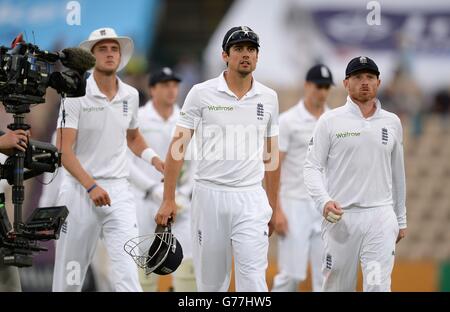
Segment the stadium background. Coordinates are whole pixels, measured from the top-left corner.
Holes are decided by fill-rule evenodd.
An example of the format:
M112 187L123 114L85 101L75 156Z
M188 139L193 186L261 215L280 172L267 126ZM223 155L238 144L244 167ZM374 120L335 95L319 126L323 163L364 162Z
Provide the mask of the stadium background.
M0 45L8 45L19 32L24 32L27 40L49 50L59 50L64 47L76 45L87 37L93 29L109 26L115 28L118 33L132 37L136 46L135 56L120 77L141 91L142 102L146 101L147 72L163 65L173 66L183 78L179 104L193 84L215 76L224 68L220 55L220 43L226 30L234 25L249 25L261 36L260 60L255 75L257 79L275 89L279 95L281 112L295 104L302 95L303 78L307 69L316 62L323 62L331 68L337 85L332 91L329 102L332 108L343 104L346 95L341 83L346 65L353 56L366 55L376 60L381 70L382 83L380 97L385 108L398 114L403 121L406 172L407 178L408 237L398 245L392 285L393 291L450 291L450 156L449 118L450 92L450 3L446 0L377 1L381 15L381 25L369 25L367 15L374 10L373 1L357 0L334 1L330 0L143 0L121 1L117 0L75 1L41 0L0 0ZM49 141L55 126L59 105L59 97L49 89L46 103L34 107L26 120L31 124L34 139ZM35 256L34 267L21 269L22 286L27 291L50 290L53 264L53 244L48 242L49 252ZM25 217L37 206L42 187L42 178L26 181ZM276 269L276 235L271 237L270 264L267 274L270 288ZM0 106L0 127L3 131L12 119ZM95 290L95 281L90 273L85 284L85 290ZM160 280L161 291L169 290L170 278ZM2 181L2 185L10 202L10 187ZM310 290L309 278L300 288Z

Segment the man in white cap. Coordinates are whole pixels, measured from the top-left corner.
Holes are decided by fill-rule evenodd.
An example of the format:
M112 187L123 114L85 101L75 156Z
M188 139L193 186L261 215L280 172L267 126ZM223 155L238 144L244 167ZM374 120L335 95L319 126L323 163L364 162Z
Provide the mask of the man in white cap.
M142 291L139 283L137 268L131 257L124 252L123 245L127 240L138 235L135 204L127 179L129 172L127 148L162 172L164 165L154 151L148 147L138 128L138 93L136 89L124 83L116 76L116 72L124 68L133 54L133 42L129 37L118 37L112 28L101 28L92 32L88 40L81 43L80 47L93 53L96 59L96 64L92 74L87 81L86 93L85 97L66 99L62 104L58 123L57 144L62 153L62 163L67 171L59 194L58 203L67 206L70 212L56 246L55 264L53 280L53 291L80 291L99 238L103 236L111 261L112 279L115 291Z

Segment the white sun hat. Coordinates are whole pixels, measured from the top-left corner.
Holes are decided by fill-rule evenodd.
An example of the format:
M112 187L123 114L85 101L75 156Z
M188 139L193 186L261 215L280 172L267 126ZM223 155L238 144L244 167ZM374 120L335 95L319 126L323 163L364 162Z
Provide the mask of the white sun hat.
M93 31L90 35L88 39L80 43L79 47L90 52L91 52L93 46L100 41L110 39L114 40L118 42L120 46L121 56L121 60L117 71L122 70L127 64L131 58L133 54L134 48L134 44L131 38L124 36L117 36L115 30L111 28L101 28Z

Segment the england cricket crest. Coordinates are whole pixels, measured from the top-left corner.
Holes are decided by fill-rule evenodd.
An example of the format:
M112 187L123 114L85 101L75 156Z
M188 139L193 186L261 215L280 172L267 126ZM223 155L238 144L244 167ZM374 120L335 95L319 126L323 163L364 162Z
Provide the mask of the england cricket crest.
M382 142L382 144L387 145L388 141L388 132L387 128L383 127L382 130L381 136Z
M264 107L262 103L258 103L257 106L257 119L259 120L263 120L264 114Z
M125 101L123 101L123 116L127 117L128 115L128 103L125 99Z

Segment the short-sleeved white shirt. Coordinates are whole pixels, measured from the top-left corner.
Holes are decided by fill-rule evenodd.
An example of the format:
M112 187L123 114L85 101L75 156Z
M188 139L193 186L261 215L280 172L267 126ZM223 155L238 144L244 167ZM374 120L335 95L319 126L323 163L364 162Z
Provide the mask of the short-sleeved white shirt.
M57 127L77 129L77 137L73 148L76 156L85 170L95 179L127 178L129 174L127 151L127 141L126 137L128 129L136 129L138 125L138 115L139 97L136 89L124 83L118 77L118 91L111 103L106 96L100 91L92 74L87 80L86 95L82 97L65 99L64 103L65 111L65 125L61 125L63 104L61 108Z
M304 184L303 169L309 142L310 142L317 120L305 107L302 99L299 103L288 110L280 114L279 123L280 132L279 137L279 147L280 151L285 153L285 157L281 167L281 173L280 194L285 197L300 199L304 200L307 199L312 200ZM330 110L326 106L325 111Z
M138 118L141 132L148 145L159 155L161 159L165 159L165 157L169 148L178 116L180 111L177 105L174 105L174 110L171 116L166 120L163 119L155 109L152 101L150 101L144 106L139 109L139 116ZM157 171L151 166L149 165L147 161L133 155L133 164L138 166L140 171L146 175L150 179L160 183L161 179L161 173Z
M261 183L264 176L263 152L265 138L269 137L278 136L278 98L275 91L254 80L251 89L240 99L229 89L222 73L219 77L207 81L194 86L190 91L181 110L177 125L189 129L195 129L194 143L196 147L198 165L194 180L214 184L227 188L253 186Z

